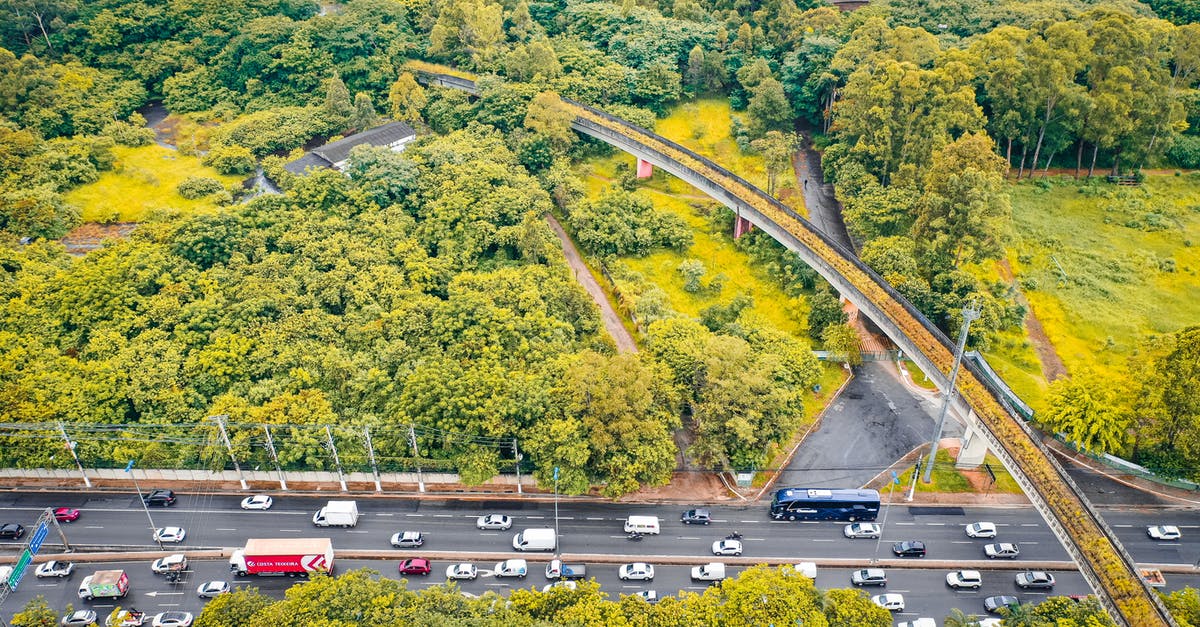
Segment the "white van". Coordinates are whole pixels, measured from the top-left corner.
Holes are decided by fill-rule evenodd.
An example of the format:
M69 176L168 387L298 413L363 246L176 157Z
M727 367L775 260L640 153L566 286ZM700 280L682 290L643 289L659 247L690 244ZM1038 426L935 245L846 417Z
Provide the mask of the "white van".
M629 516L624 524L624 532L629 533L636 532L644 534L660 534L660 523L658 517L654 516Z
M526 529L519 533L515 534L512 544L514 550L521 551L554 551L556 548L556 534L554 529L542 528L535 528L531 529Z

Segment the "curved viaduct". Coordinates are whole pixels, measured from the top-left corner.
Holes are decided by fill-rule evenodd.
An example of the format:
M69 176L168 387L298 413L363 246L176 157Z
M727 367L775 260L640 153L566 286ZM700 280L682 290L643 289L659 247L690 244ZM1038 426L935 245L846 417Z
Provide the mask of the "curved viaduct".
M732 172L674 142L594 108L564 98L562 106L576 115L571 125L576 131L600 140L663 169L713 197L793 251L879 327L943 390L948 386L954 351L954 344L899 293L853 255L813 227L806 219ZM972 426L1011 473L1065 547L1116 623L1131 627L1177 625L1157 596L1140 578L1135 563L1094 508L1038 438L974 364L965 361L957 381L958 399L972 420ZM465 77L427 71L427 67L415 66L421 80L427 84L478 93L473 81Z

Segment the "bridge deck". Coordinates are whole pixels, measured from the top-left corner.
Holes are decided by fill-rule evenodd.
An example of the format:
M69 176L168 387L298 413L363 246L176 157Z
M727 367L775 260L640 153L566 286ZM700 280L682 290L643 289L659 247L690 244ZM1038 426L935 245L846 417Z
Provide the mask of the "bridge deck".
M953 359L953 346L947 338L894 289L854 257L813 228L806 220L746 181L709 160L669 140L590 107L564 100L564 106L577 116L572 127L645 159L681 177L740 213L800 255L871 318L933 377L940 376L944 388ZM1120 624L1141 627L1176 624L1165 607L1138 575L1135 563L1094 509L1032 431L1012 411L972 364L966 364L957 381L958 394L976 414L991 448L1024 489L1068 550L1110 614ZM434 84L472 91L475 85L463 76L426 76Z

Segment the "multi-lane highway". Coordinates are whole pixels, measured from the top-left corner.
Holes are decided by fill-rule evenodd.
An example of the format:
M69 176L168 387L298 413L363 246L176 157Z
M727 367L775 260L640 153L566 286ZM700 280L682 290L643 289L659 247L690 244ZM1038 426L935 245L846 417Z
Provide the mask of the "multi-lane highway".
M982 519L997 523L1000 541L1019 543L1022 553L1018 562L1067 561L1067 555L1032 508L890 507L881 541L844 539L840 522L780 522L768 520L765 505L711 507L714 521L710 526L683 526L678 519L683 506L613 504L564 501L558 507L562 549L565 554L630 555L644 561L688 557L693 565L718 560L709 553L710 544L735 529L743 533L744 557L774 562L823 561L816 580L820 588L849 587L849 573L878 559L891 560L890 544L900 540L924 540L928 546L927 562L982 560L985 541L966 537L963 526ZM473 561L482 570L480 579L460 586L469 593L545 585L542 569L550 555L512 552L511 535L526 527L554 527L553 502L387 499L357 498L362 516L357 528L314 528L310 517L325 499L280 495L269 512L239 510L240 495L182 494L176 507L150 509L156 526L182 526L189 532L185 542L168 550L239 547L249 537L332 537L336 550L380 550L385 560L338 560L338 571L366 566L395 577L399 558L453 552L502 553L531 560L531 575L523 581L491 578L493 562L462 555L461 561ZM44 507L75 506L84 512L78 521L63 525L70 543L86 548L134 551L154 548L148 522L136 495L112 493L0 494L0 523L17 522L30 526ZM1200 521L1194 512L1173 511L1105 513L1137 561L1157 564L1194 564L1200 555ZM982 598L995 594L1011 594L1036 602L1046 593L1018 591L1011 570L985 570L982 590L954 592L944 584L945 570L895 570L886 591L905 594L908 610L903 617L944 616L955 606L969 612L982 612ZM134 582L131 603L141 609L199 609L194 587L206 580L223 579L238 585L254 584L270 594L279 594L293 581L284 579L231 580L226 562L194 560L188 586L173 586L150 572L148 561L126 565ZM704 587L689 580L687 565L658 565L654 583L622 582L616 577L617 563L591 564L588 572L612 595L654 588L661 596ZM45 595L52 606L81 605L73 593L78 580L97 566L80 564L82 572L67 582L32 579L32 572L2 610L8 617L36 593ZM622 520L632 514L659 515L663 533L632 544L622 532ZM402 530L422 531L428 538L422 549L390 552L389 535ZM475 528L475 517L487 513L510 514L515 521L510 531L482 531ZM1182 542L1156 542L1145 536L1146 525L1172 523L1184 529ZM1086 586L1076 572L1055 571L1058 584L1051 594L1087 594ZM440 584L449 559L437 559L430 577L409 578L412 586ZM1167 577L1170 589L1197 584L1200 577L1174 574ZM42 552L55 551L53 533Z

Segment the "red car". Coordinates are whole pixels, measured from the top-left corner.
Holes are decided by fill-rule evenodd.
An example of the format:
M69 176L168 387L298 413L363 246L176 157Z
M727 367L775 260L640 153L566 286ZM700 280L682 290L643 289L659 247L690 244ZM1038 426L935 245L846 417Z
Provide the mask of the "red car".
M76 520L80 517L80 510L73 508L62 507L55 509L54 514L56 520L60 522L72 522Z
M429 560L421 558L404 559L399 565L399 573L405 575L428 575L431 571L431 566Z

